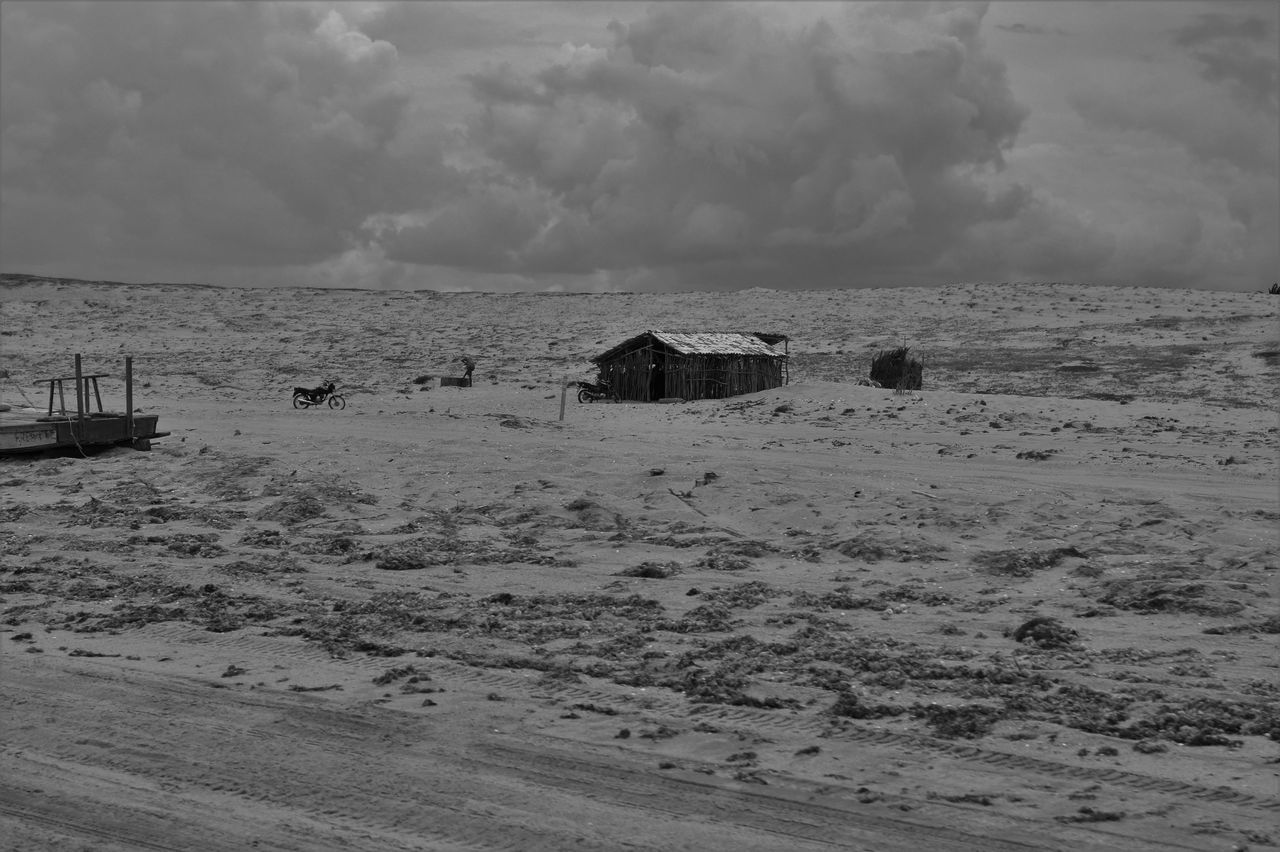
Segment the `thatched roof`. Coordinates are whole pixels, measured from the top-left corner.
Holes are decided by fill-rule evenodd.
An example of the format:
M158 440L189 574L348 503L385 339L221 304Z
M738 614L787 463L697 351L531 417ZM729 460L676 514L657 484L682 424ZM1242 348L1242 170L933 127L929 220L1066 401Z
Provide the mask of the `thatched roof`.
M649 330L626 341L595 357L593 361L605 361L625 351L635 348L648 338L663 344L681 355L727 355L784 358L785 354L779 351L763 338L768 337L777 341L786 338L780 335L761 335L742 333L690 333Z

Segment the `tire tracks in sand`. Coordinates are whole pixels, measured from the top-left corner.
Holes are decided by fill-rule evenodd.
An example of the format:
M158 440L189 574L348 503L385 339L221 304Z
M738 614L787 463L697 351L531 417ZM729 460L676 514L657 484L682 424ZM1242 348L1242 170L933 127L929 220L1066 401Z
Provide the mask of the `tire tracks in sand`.
M192 799L247 812L269 837L281 825L298 825L299 837L350 837L351 848L510 849L834 849L916 849L922 839L946 849L1197 849L1196 839L1143 838L1143 821L1059 827L1048 847L1043 825L1013 813L956 805L919 795L879 796L871 809L849 783L823 783L769 773L766 784L741 783L683 759L654 770L653 755L632 746L594 746L573 736L442 724L427 712L380 706L370 681L396 665L385 658L334 659L299 639L207 632L170 622L140 630L174 651L184 646L246 658L294 663L314 675L370 686L364 693L299 694L270 689L231 688L208 677L120 668L120 663L42 658L15 668L6 702L15 733L3 754L9 779L81 777L85 770L108 772L163 791L164 809L188 818ZM860 762L885 764L905 756L983 772L1017 786L1040 779L1132 791L1186 813L1229 814L1262 824L1280 810L1280 800L1113 769L1072 765L924 736L886 731L757 708L695 705L666 690L646 689L638 706L634 689L554 682L536 673L480 668L433 656L414 663L452 698L478 701L493 690L542 703L618 708L609 723L702 722L770 738L820 738L853 746ZM164 832L149 831L144 798L137 819L99 818L133 806L127 796L80 782L54 785L10 782L0 785L0 817L26 825L83 825L85 837L127 826L141 833L137 848L169 848ZM39 733L41 728L73 730L74 738ZM91 799L71 808L63 793Z
M1267 798L1225 788L1192 784L1128 771L1074 765L963 744L939 738L881 730L845 722L835 726L827 720L797 716L792 712L734 706L695 705L674 692L656 688L645 690L645 714L661 721L696 719L720 722L758 731L807 735L840 741L895 745L931 751L966 761L1021 770L1051 777L1107 783L1144 791L1155 790L1181 798L1224 803L1280 814L1280 798ZM535 694L565 702L618 704L630 700L626 693L551 682L541 678L541 673L521 674L514 671L473 667L442 658L419 659L419 664L429 668L433 681L443 684L464 683L479 689L504 689ZM390 667L386 658L361 657L338 660L300 641L256 636L242 632L235 634L214 634L176 624L164 624L148 629L173 641L195 642L239 651L249 655L330 664L363 674L379 675Z

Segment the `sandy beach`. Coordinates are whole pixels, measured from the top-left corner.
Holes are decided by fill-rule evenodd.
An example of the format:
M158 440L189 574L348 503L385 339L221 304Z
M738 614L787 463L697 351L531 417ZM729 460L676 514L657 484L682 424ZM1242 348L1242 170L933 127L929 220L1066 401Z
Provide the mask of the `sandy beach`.
M1280 685L1278 681L1280 296L1022 282L876 290L598 295L503 295L143 285L5 276L0 288L0 402L43 406L38 378L66 374L77 352L103 380L104 404L121 409L125 355L134 357L134 404L171 433L148 450L0 460L0 655L3 701L0 832L12 849L709 850L1236 850L1280 847ZM561 402L563 383L593 377L591 357L644 330L769 332L788 335L789 384L732 399L646 404ZM906 344L924 361L923 389L907 392L858 385L874 352ZM293 409L291 389L334 380L346 409ZM472 388L440 387L465 353L477 363Z

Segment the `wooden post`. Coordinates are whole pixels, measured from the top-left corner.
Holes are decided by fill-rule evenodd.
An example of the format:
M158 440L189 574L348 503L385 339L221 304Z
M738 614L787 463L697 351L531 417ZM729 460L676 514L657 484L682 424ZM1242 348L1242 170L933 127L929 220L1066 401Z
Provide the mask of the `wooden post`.
M79 424L80 435L84 435L84 420L85 396L83 384L81 354L75 354L75 372L77 395L77 417Z
M568 378L566 373L562 380L562 387L560 401L559 421L563 421L565 416L566 398L568 383Z
M133 413L132 374L132 356L126 356L125 363L126 407L126 420L127 434L130 439L135 438L134 417Z

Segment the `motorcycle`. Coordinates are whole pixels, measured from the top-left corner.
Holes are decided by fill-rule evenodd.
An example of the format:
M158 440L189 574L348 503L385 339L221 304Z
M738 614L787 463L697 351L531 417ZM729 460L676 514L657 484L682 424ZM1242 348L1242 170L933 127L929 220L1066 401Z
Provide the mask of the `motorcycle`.
M609 383L603 379L596 382L590 382L580 381L576 382L579 388L577 395L579 403L585 403L606 400L614 402L619 402L619 396Z
M327 404L330 409L337 410L345 409L346 405L345 399L335 392L336 385L332 382L327 385L312 389L295 386L292 399L294 408L299 409L305 409L316 406Z

